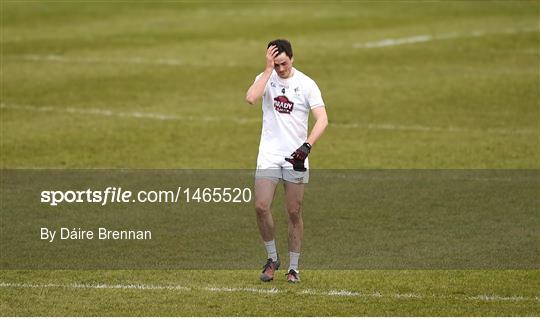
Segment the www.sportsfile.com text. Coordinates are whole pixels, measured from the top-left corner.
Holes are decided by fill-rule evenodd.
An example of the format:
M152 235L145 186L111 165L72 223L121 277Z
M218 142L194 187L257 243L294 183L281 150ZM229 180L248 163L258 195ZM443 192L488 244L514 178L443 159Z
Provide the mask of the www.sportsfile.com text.
M121 187L107 187L103 190L94 190L90 189L82 190L45 190L41 192L40 202L53 206L58 206L59 204L86 203L94 203L102 206L114 203L179 203L183 202L188 203L247 203L251 201L252 197L252 192L250 188L246 187L184 187L180 186L173 190L140 190L135 192L130 190L125 190Z

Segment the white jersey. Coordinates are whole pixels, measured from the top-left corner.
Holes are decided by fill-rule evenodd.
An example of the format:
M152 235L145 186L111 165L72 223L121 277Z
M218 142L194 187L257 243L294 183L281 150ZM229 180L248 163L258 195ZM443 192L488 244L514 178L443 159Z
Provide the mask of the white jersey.
M283 157L291 155L294 151L306 141L308 132L308 119L310 110L324 105L320 90L315 82L303 73L293 68L291 77L284 79L280 78L274 70L271 75L266 85L262 100L263 121L261 137L259 148L259 155L261 153ZM260 79L261 73L256 79Z

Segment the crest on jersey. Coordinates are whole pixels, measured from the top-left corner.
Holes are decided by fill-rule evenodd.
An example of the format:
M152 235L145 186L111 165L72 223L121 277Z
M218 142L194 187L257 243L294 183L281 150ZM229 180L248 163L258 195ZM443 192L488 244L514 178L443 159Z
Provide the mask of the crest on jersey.
M274 108L277 112L282 113L289 114L293 111L294 103L287 98L286 96L282 95L275 98L274 99Z

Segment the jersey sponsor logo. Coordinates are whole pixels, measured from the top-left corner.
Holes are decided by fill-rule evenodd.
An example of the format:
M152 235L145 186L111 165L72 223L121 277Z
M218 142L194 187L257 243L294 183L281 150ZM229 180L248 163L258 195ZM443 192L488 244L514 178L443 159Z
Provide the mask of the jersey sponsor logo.
M274 99L274 108L277 112L282 113L289 114L293 111L294 103L290 101L289 100L286 96L282 95L275 98Z

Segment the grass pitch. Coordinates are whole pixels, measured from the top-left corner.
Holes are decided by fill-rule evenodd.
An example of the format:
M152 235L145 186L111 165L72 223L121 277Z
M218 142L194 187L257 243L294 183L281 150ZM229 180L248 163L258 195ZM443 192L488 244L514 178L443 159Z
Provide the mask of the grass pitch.
M2 62L3 167L120 168L252 168L256 159L260 128L260 109L243 103L246 90L264 66L265 45L271 38L288 37L294 45L295 66L316 80L322 90L330 120L330 127L312 155L315 168L537 168L539 163L538 111L538 3L528 1L417 3L400 2L323 4L235 3L143 3L137 4L77 2L30 2L2 1ZM368 48L356 46L388 40L409 39L425 35L444 38L407 44ZM176 116L178 120L163 120L137 117L133 112Z
M260 109L243 103L244 92L264 66L264 47L269 40L282 36L291 40L295 53L295 66L317 81L326 103L331 125L311 155L313 168L369 169L376 168L536 169L540 168L539 109L539 3L534 1L376 2L317 3L289 2L232 3L196 2L159 3L1 1L1 168L254 168L260 131ZM245 315L387 315L417 315L540 316L538 264L530 270L303 270L301 284L291 287L281 278L267 285L257 281L259 263L250 270L46 271L0 271L1 315ZM530 224L539 222L533 213Z
M20 282L23 277L27 286L2 286L3 315L44 316L80 315L129 316L368 316L536 316L540 310L537 291L540 271L404 271L324 271L308 270L301 273L303 282L289 285L285 280L284 271L280 271L274 282L263 283L253 276L253 270L197 270L185 271L39 271L2 273L5 281Z

